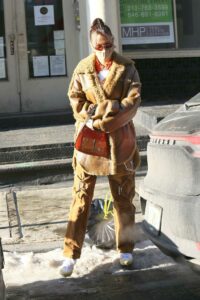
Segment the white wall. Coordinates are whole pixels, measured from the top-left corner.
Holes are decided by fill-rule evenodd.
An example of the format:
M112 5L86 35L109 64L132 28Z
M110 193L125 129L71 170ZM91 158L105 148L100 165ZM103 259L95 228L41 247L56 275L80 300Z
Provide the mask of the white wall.
M102 18L106 24L110 27L113 34L115 38L115 45L117 51L121 52L120 29L120 19L119 4L119 0L79 0L80 14L80 22L81 26L80 31L80 59L86 56L91 52L89 36L89 31L91 24L95 18Z

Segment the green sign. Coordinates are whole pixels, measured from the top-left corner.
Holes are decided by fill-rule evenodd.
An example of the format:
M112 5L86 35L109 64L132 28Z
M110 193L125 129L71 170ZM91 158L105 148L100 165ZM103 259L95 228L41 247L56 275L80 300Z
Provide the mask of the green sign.
M122 41L123 44L142 44L165 43L174 43L174 37L173 14L173 9L172 0L120 0L121 27L121 31Z
M146 23L165 22L169 22L173 20L172 7L172 0L120 0L120 4L121 22L122 24L133 23Z

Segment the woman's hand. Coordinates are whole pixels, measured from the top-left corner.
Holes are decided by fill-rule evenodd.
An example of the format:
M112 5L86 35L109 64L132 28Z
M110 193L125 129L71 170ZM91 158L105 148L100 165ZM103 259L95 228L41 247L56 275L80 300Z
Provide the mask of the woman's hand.
M108 99L98 104L96 108L95 113L92 117L93 120L101 119L111 115L112 116L118 113L120 109L120 102L117 100L110 100Z
M95 104L90 104L90 105L87 111L88 116L92 116L95 112L97 105Z

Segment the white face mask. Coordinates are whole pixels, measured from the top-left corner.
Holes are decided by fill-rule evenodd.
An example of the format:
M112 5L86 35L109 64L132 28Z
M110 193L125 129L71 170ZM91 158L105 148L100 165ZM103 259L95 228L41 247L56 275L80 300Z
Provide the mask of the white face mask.
M113 53L113 51L114 47L111 47L111 48L100 50L102 51L94 49L95 54L98 59L100 63L104 65L106 61L110 59Z

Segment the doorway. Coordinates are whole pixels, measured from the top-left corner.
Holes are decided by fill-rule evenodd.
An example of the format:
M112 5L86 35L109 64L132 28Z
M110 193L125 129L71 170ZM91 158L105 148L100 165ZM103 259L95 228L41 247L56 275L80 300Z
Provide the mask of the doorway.
M0 0L0 99L0 114L11 113L26 113L57 111L66 109L69 105L66 98L66 91L69 83L71 70L73 69L73 61L76 60L78 53L73 51L73 46L76 42L76 36L73 15L73 7L69 1L55 0ZM70 36L74 34L74 41L70 43ZM70 57L73 53L73 58Z

